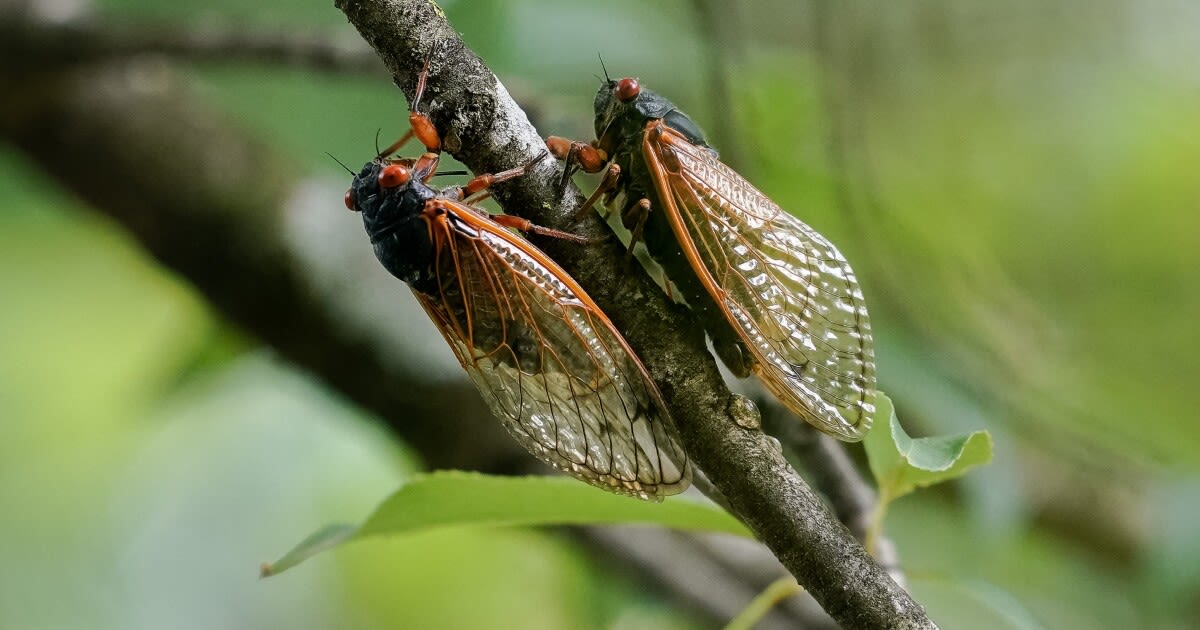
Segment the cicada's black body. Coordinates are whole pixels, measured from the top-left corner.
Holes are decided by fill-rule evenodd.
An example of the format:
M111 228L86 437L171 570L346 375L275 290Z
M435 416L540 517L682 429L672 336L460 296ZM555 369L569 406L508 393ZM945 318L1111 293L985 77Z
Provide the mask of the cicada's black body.
M709 149L716 158L717 152L709 146L701 129L691 118L667 99L648 89L639 87L639 92L632 102L623 102L617 97L618 81L608 80L601 85L594 102L595 130L601 147L611 146L610 155L639 148L646 122L660 118L669 126L684 135L691 144Z

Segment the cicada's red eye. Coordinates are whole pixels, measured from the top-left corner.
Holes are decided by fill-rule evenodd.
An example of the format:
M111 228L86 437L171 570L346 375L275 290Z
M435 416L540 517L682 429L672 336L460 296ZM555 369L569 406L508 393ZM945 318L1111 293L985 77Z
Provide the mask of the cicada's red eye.
M348 210L357 211L353 191L352 189L348 189L344 196L344 202Z
M390 164L382 169L378 176L378 181L380 186L385 189L398 187L408 183L411 179L411 174L409 169L399 164Z
M636 99L640 92L640 85L637 78L627 77L620 80L617 85L616 93L619 100L626 103Z

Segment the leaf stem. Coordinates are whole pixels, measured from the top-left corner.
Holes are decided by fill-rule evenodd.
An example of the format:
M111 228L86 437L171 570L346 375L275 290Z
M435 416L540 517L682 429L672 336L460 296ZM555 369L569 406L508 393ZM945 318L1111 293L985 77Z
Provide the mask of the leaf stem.
M779 603L788 598L804 591L792 576L788 575L776 580L770 584L758 595L752 600L748 606L726 625L724 630L750 630Z

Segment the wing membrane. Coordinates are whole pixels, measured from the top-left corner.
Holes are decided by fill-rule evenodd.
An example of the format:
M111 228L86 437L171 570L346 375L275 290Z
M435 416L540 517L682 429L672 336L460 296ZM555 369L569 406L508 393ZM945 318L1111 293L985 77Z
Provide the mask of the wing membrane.
M619 493L652 499L683 491L690 482L690 469L659 393L635 355L609 321L578 285L549 259L506 230L474 212L439 200L450 212L430 220L436 254L439 295L416 294L493 411L516 440L545 462L586 482Z
M674 232L697 274L757 359L755 369L764 383L792 409L818 428L847 440L860 440L869 427L874 409L875 363L870 324L861 289L848 262L826 238L778 206L730 168L658 120L648 124L643 150Z

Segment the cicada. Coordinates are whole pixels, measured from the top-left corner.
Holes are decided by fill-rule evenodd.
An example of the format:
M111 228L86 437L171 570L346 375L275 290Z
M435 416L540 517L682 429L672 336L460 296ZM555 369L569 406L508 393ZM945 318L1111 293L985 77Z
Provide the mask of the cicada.
M543 461L585 482L618 493L654 500L684 490L690 482L690 467L660 393L637 356L611 322L573 278L511 228L565 238L579 238L535 225L512 215L491 216L470 202L485 194L489 185L522 175L530 164L493 175L479 175L465 184L438 191L426 185L437 169L440 140L429 118L415 110L426 78L422 71L409 117L414 130L362 167L345 196L347 208L359 212L378 259L388 271L408 284L494 413L517 441ZM417 159L394 159L389 156L414 133L429 151Z
M739 377L754 373L792 411L821 431L850 442L862 439L872 422L876 382L873 342L865 300L853 270L835 246L810 227L780 207L720 160L697 124L667 99L641 86L636 78L606 79L594 99L596 140L586 144L552 136L546 140L551 152L567 162L564 179L576 168L595 173L607 167L602 182L584 208L602 199L632 233L631 247L641 240L692 309L697 311L722 361Z

